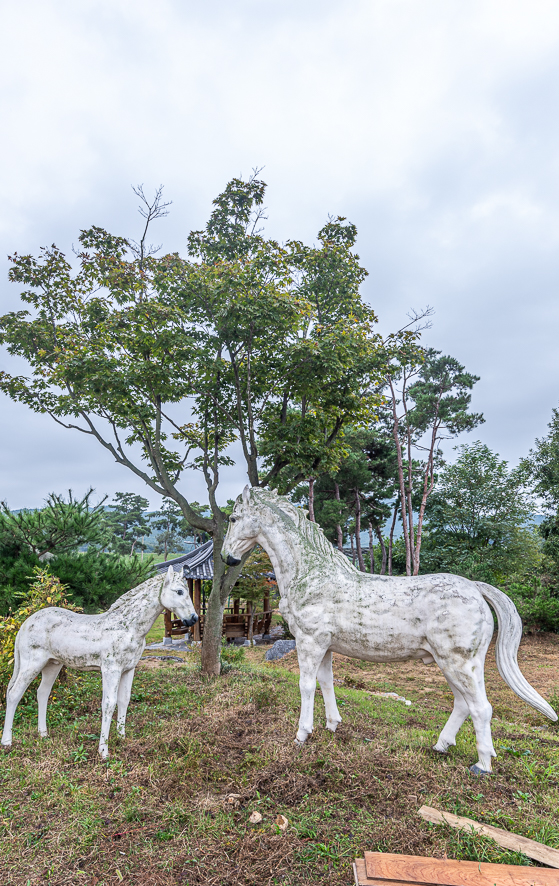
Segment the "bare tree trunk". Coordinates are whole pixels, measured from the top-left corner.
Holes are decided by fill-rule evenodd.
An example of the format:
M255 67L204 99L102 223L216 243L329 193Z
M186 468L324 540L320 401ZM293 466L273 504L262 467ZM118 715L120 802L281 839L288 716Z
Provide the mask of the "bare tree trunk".
M343 552L343 534L341 526L338 522L336 525L337 539L337 544L339 552ZM340 498L339 485L334 480L334 485L335 497L338 502L340 502Z
M308 482L309 486L309 494L308 498L309 508L309 518L311 522L316 522L315 518L314 507L314 488L315 478L309 478Z
M389 537L388 567L388 573L391 577L392 573L392 565L393 543L393 538L396 521L399 507L398 501L396 501L391 526Z
M354 543L354 536L351 532L350 534L351 552L353 565L355 566L356 561L356 557Z
M361 504L359 490L355 490L356 500L355 504L356 520L356 547L359 566L360 571L364 572L366 571L362 551L360 534L361 532Z
M380 574L383 575L386 573L387 558L387 554L386 547L382 533L381 528L377 525L375 528L376 534L381 548L382 558Z
M375 573L374 547L373 544L373 531L371 522L369 520L368 524L369 542L370 565L370 569L371 575Z
M411 576L411 554L410 541L408 532L406 508L406 493L404 479L404 471L402 453L402 447L399 432L399 421L397 411L396 393L393 386L392 380L389 377L389 381L392 397L393 427L393 435L396 447L401 510L406 554L406 574Z

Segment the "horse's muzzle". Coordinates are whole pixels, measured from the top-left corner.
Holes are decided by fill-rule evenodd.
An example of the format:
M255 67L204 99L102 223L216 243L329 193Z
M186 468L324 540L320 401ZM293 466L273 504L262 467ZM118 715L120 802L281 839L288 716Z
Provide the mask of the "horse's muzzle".
M235 566L240 564L241 563L241 559L236 558L229 554L225 560L225 563L229 566Z
M199 620L199 615L195 614L188 619L184 619L183 618L182 623L184 627L190 627L197 623Z

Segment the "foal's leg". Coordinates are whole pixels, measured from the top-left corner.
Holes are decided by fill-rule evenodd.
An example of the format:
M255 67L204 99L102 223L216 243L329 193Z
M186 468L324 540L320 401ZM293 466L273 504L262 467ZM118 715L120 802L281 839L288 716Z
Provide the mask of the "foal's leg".
M314 643L300 643L297 638L297 650L300 673L300 678L299 682L301 699L301 709L296 742L302 744L313 730L314 696L315 696L317 675L319 667L325 655L324 648L317 648Z
M456 736L458 731L469 715L469 710L468 705L463 695L454 683L453 683L445 673L445 678L453 693L454 697L454 705L453 710L438 739L433 749L441 753L446 753L448 747L456 745Z
M469 768L475 774L491 773L491 757L496 756L492 741L491 728L492 707L487 698L484 681L484 659L477 657L466 661L462 667L453 667L448 669L450 680L455 684L467 704L473 723L476 735L476 743L478 754L478 762ZM442 669L446 676L447 669Z
M1 743L4 746L10 746L12 742L12 733L13 721L16 709L24 693L31 682L42 670L46 662L43 660L27 662L23 667L19 666L16 675L15 671L9 685L6 696L6 711L4 728ZM16 652L16 661L20 661L19 657Z
M38 709L38 731L41 736L46 737L47 733L46 713L49 696L53 685L62 667L60 663L51 661L45 665L42 671L42 679L37 691Z
M338 710L335 695L333 684L332 661L332 654L329 650L325 655L318 669L317 676L321 689L325 705L326 721L327 730L328 729L335 733L338 724L342 721Z
M133 668L122 674L118 690L117 701L118 706L117 715L117 732L121 737L125 738L125 725L127 710L130 699L132 685L135 669Z
M117 700L118 690L121 678L121 672L113 669L102 669L102 683L103 687L102 698L102 721L99 746L99 753L102 759L107 759L109 755L108 746L108 741L111 723Z

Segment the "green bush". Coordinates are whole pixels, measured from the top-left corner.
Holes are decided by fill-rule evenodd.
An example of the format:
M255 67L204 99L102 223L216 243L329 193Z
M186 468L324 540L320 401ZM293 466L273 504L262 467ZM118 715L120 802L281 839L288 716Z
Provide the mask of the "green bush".
M0 617L0 694L4 694L13 671L15 639L20 628L29 616L41 609L52 606L58 606L75 611L80 611L67 597L67 589L49 570L35 567L27 591L25 600L14 612L10 612L4 617Z
M222 672L225 673L233 667L240 665L245 659L245 648L242 646L238 646L235 644L228 644L225 638L222 638L220 659L221 657Z
M512 581L501 587L515 603L525 626L547 631L559 633L559 595L556 588L544 585L539 577L529 580Z
M139 556L125 556L89 549L88 551L63 553L48 562L49 571L60 579L70 592L75 603L89 612L107 608L122 594L147 579L154 572L151 560L141 561ZM36 555L27 550L0 548L0 615L5 615L20 605L22 596L27 594L34 578L33 569L43 566Z

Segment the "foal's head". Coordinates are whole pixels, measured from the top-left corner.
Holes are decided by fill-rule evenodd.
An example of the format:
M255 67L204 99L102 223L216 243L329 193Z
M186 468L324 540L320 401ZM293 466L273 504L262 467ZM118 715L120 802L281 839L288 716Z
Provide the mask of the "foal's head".
M172 566L169 567L161 589L160 598L161 605L175 613L182 620L184 625L189 627L195 624L199 620L195 610L186 584L182 574L174 571Z

